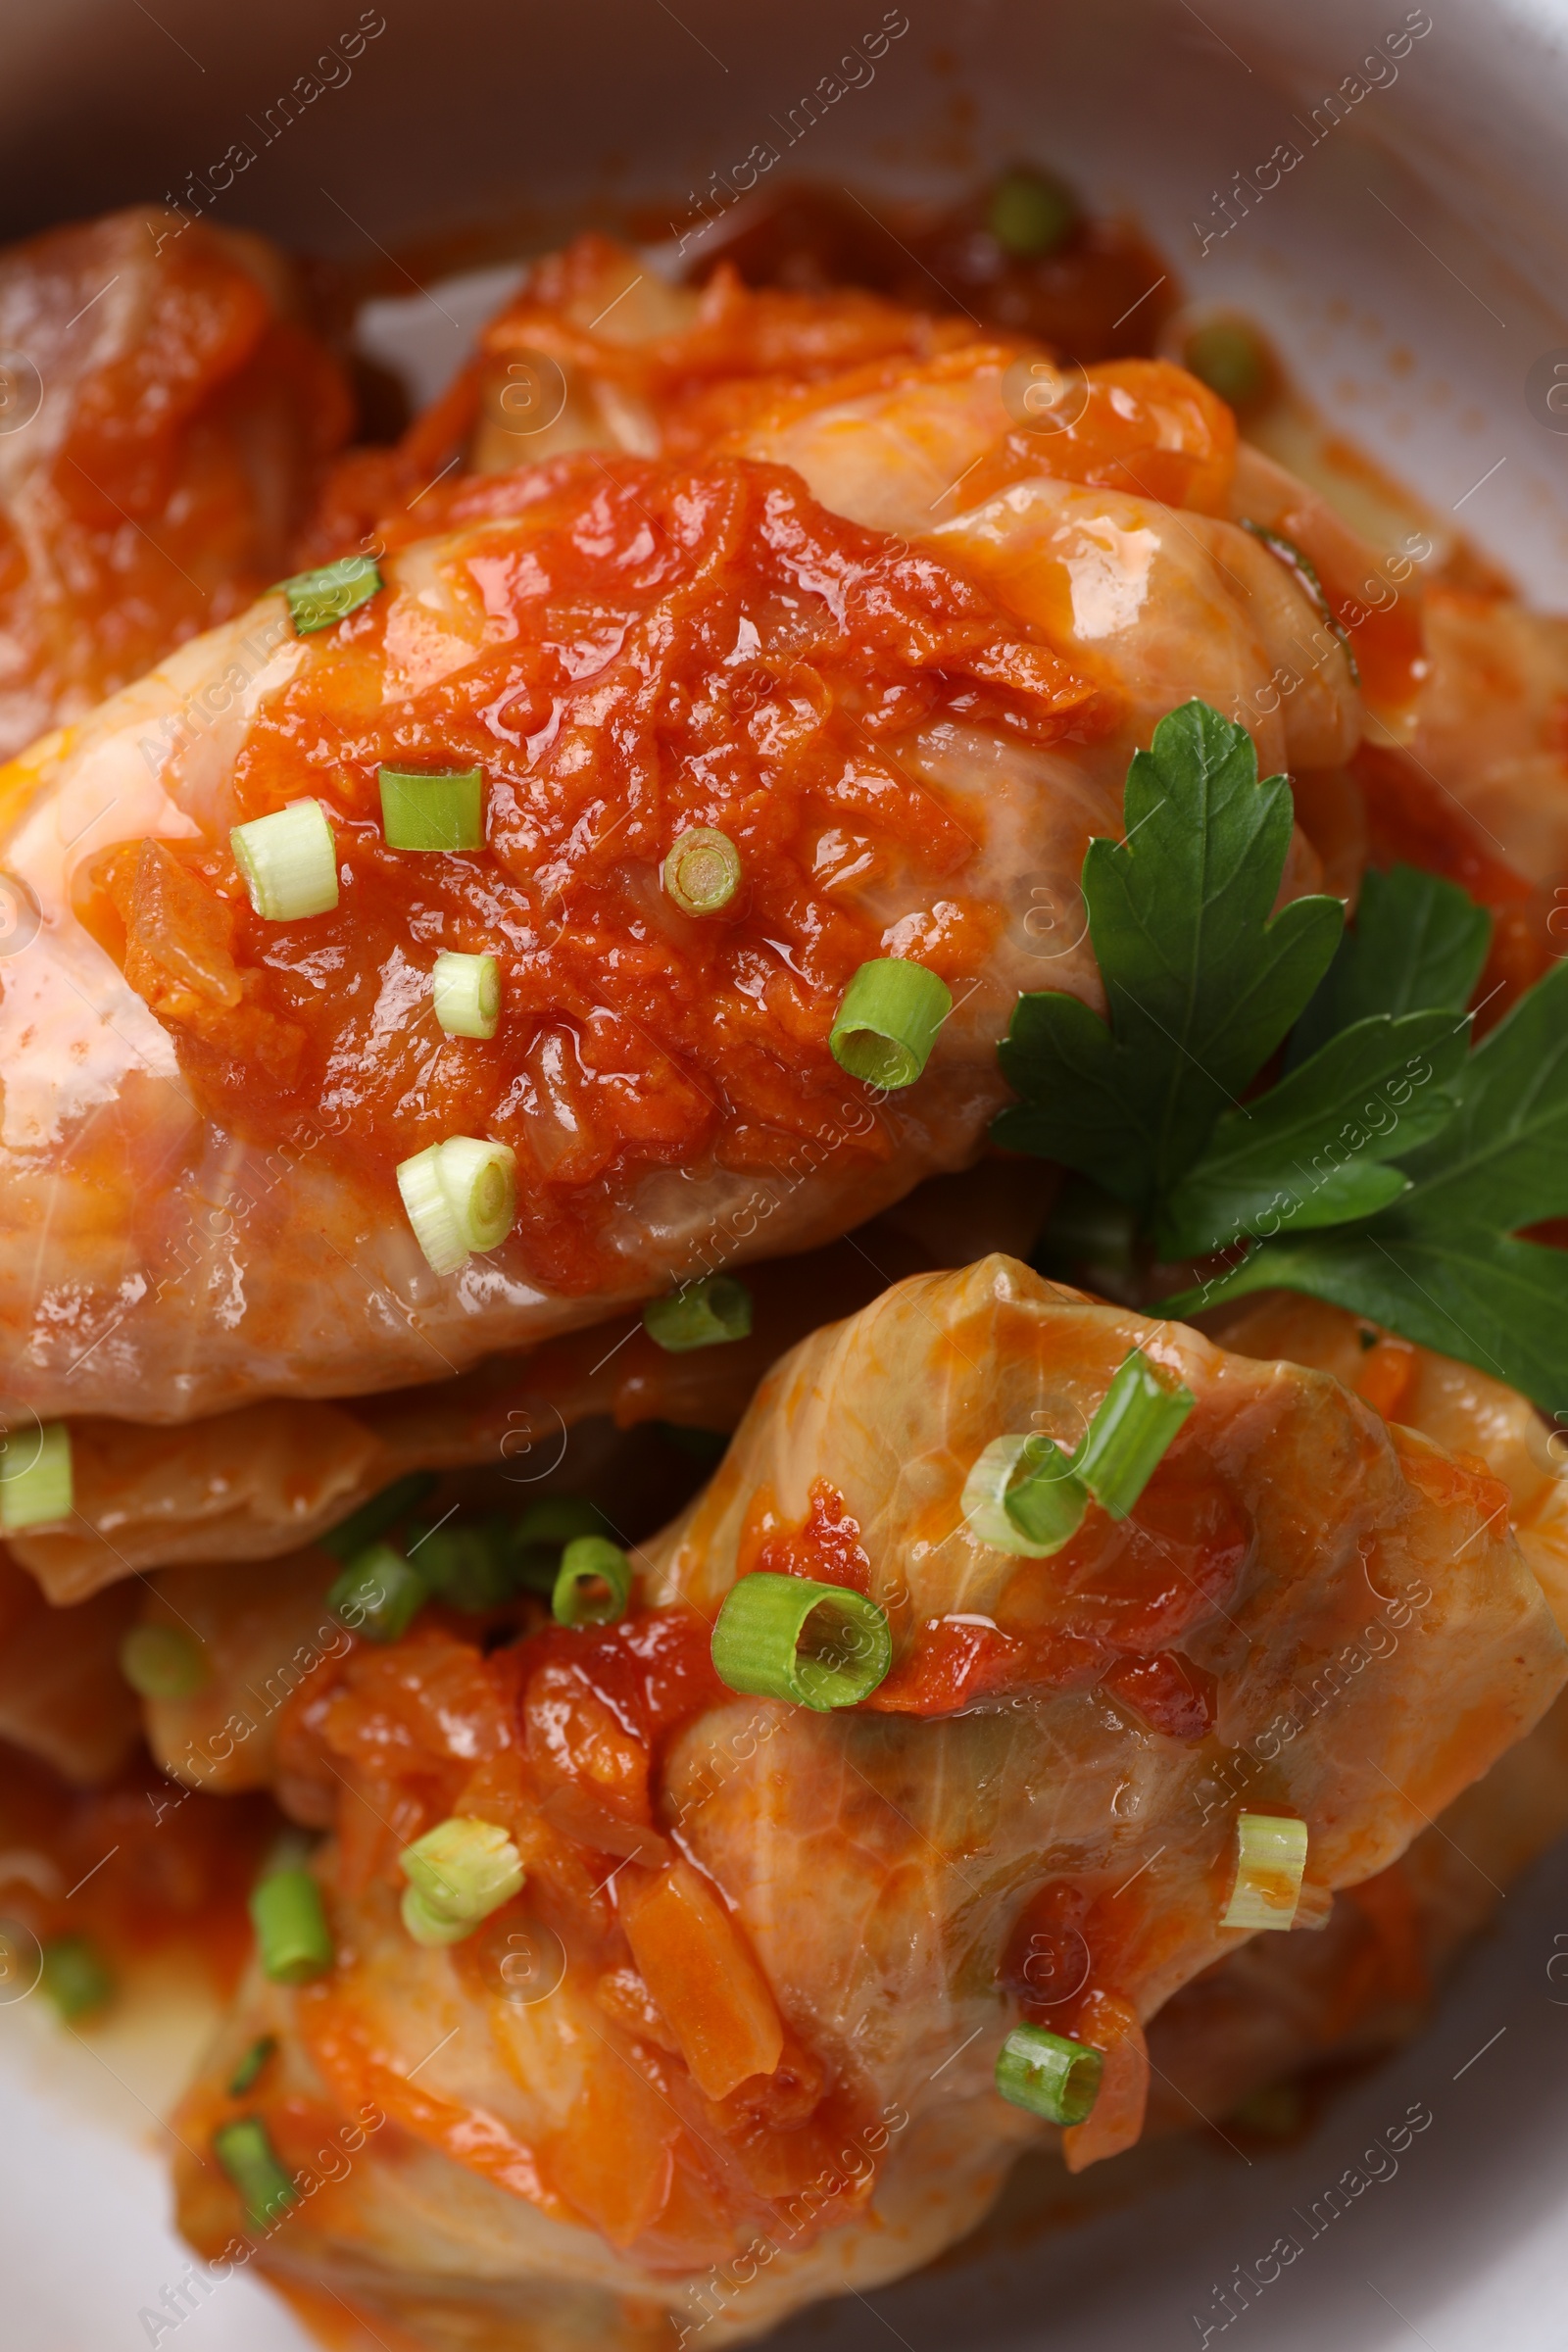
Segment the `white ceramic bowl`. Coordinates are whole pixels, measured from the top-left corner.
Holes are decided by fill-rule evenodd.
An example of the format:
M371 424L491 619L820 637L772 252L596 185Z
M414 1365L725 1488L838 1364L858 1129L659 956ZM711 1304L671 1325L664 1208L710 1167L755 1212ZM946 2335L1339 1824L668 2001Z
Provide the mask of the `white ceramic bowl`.
M347 257L506 212L541 241L597 207L712 191L762 142L784 150L777 168L890 195L958 188L1014 155L1054 161L1101 206L1133 209L1195 299L1240 303L1269 327L1300 384L1355 441L1461 523L1541 604L1568 607L1568 442L1529 390L1532 368L1568 347L1568 249L1560 195L1568 96L1568 0L1097 0L1071 8L1044 0L755 0L743 12L696 0L578 0L576 5L276 0L264 12L200 0L16 0L0 18L0 235L206 183L234 141L256 150L215 216ZM776 2342L824 2351L885 2344L1152 2352L1232 2340L1251 2352L1544 2351L1561 2345L1568 2158L1568 1873L1559 1852L1508 1895L1501 1932L1473 1953L1426 2038L1333 2106L1304 2145L1248 2166L1201 2136L1153 2166L1153 2183L1076 2229L954 2261L882 2294L797 2321ZM112 2352L172 2339L149 2315L187 2265L167 2225L156 2110L199 2018L73 2046L25 2003L0 2013L0 2241L7 2352ZM431 388L494 289L483 281L378 307L365 336ZM298 2352L305 2339L265 2291L236 2277L178 2326L179 2352ZM1218 2295L1286 2233L1303 2248L1271 2285ZM1415 2103L1433 2116L1392 2172L1367 2150ZM790 141L804 96L832 74L853 84ZM318 90L286 123L276 102L305 77ZM864 37L903 24L872 65Z

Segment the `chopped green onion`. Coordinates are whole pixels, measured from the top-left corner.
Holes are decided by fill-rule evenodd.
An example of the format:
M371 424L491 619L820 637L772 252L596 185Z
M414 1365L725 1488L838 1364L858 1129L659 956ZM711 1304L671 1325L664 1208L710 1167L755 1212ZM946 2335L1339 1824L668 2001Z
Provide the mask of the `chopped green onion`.
M486 1040L494 1038L498 1026L501 997L499 961L496 956L444 952L438 954L432 972L432 1001L438 1025L445 1034Z
M552 1593L552 1611L558 1622L568 1626L609 1623L619 1619L625 1612L631 1590L632 1569L625 1551L600 1535L574 1537L564 1547ZM604 1592L593 1590L602 1584Z
M525 1874L518 1850L504 1829L472 1816L457 1816L442 1822L402 1850L401 1865L410 1885L404 1899L404 1921L416 1941L456 1941L521 1891ZM412 1908L418 1924L409 1921Z
M1077 224L1078 207L1070 191L1054 176L1035 169L1021 168L1003 172L993 191L987 220L991 234L1006 254L1017 259L1039 259L1060 248Z
M1187 368L1233 408L1242 409L1255 402L1269 387L1273 371L1268 352L1250 324L1236 318L1216 318L1194 326L1186 337L1183 356Z
M433 1492L438 1482L431 1472L410 1473L380 1491L333 1528L317 1539L318 1545L345 1563L383 1535Z
M302 1866L275 1871L256 1882L248 1902L264 1973L273 1982L300 1984L329 1972L335 1961L335 1945L323 1909L319 1887L313 1874Z
M85 1935L72 1934L48 1940L43 1944L40 1982L44 1991L68 2024L103 2007L112 1996L116 1986L112 1972L94 1944Z
M509 1146L491 1141L459 1136L428 1148L398 1165L395 1176L414 1233L431 1269L440 1275L457 1271L471 1253L494 1250L512 1229L515 1211L515 1155Z
M382 1542L367 1545L352 1556L328 1590L325 1603L349 1629L377 1643L399 1641L429 1596L429 1589L422 1575L389 1544Z
M278 2048L277 2035L266 2034L254 2040L240 2058L226 2085L228 2096L242 2097L254 2084Z
M564 1545L579 1537L605 1535L608 1525L603 1513L588 1501L568 1495L539 1498L520 1515L514 1525L509 1547L515 1581L531 1591L553 1593Z
M0 1449L0 1533L10 1534L70 1518L74 1511L74 1483L72 1438L68 1423L58 1421L42 1424L36 1433L9 1431Z
M686 914L699 917L718 911L732 900L742 877L742 861L734 843L721 831L711 828L693 828L679 834L662 864L662 877L666 896Z
M943 981L924 966L907 958L880 958L861 965L847 985L828 1039L835 1059L853 1076L891 1091L913 1085L923 1071L939 1030L952 1009L952 995Z
M1010 1435L994 1440L985 1447L968 1474L961 1500L963 1520L973 1537L997 1549L1024 1557L1044 1557L1058 1552L1082 1523L1091 1494L1115 1521L1128 1516L1197 1400L1175 1376L1154 1365L1136 1347L1121 1363L1078 1448L1068 1457L1049 1437Z
M643 1309L643 1323L650 1337L667 1352L685 1352L748 1337L752 1329L753 1301L745 1285L727 1275L706 1277L671 1296L649 1301Z
M245 2117L221 2126L213 2133L211 2146L221 2168L241 2196L250 2223L257 2228L270 2228L298 2198L299 2192L278 2160L264 2123L257 2117Z
M1031 2024L1023 2024L1010 2031L998 2056L995 2072L996 2088L1010 2103L1057 2125L1072 2126L1082 2123L1092 2111L1100 2090L1104 2061L1101 2051Z
M121 1643L119 1658L122 1675L138 1695L149 1700L178 1700L193 1696L210 1681L210 1667L203 1645L192 1634L177 1625L150 1624L131 1628Z
M1070 1457L1050 1438L1036 1434L1027 1439L1002 1497L1006 1519L1031 1543L1054 1551L1065 1544L1081 1524L1088 1506L1090 1493L1074 1471Z
M1250 1930L1289 1930L1295 1923L1308 1848L1308 1826L1300 1819L1241 1812L1237 1817L1238 1868L1229 1903L1220 1923L1223 1927Z
M432 1910L415 1887L411 1886L404 1889L400 1907L403 1923L412 1939L422 1946L437 1947L463 1940L472 1934L475 1923L443 1918Z
M1082 1522L1089 1502L1088 1491L1073 1472L1071 1463L1049 1439L1026 1434L1006 1436L990 1442L976 1460L966 1480L961 1502L962 1518L973 1538L1001 1551L1022 1557L1048 1557L1061 1549Z
M1240 517L1241 527L1267 549L1291 573L1316 611L1321 621L1338 640L1344 652L1352 684L1359 688L1361 680L1351 633L1334 610L1314 564L1296 542L1248 516Z
M483 1613L512 1597L514 1583L506 1523L497 1519L484 1525L444 1523L416 1534L411 1530L409 1559L416 1574L451 1606L468 1613Z
M892 1639L887 1614L876 1603L850 1588L760 1570L741 1578L724 1597L710 1641L713 1665L721 1681L731 1690L783 1698L820 1712L859 1703L885 1679L892 1662Z
M389 846L397 850L447 854L483 849L483 772L478 766L462 770L414 771L381 765L378 775L384 836Z
M383 582L377 564L365 556L351 556L284 580L280 585L286 598L297 634L304 635L325 627L345 617L381 589Z
M1195 1396L1176 1375L1154 1364L1135 1347L1119 1367L1073 1458L1072 1468L1113 1521L1128 1516L1194 1405Z
M331 824L320 802L309 797L231 829L229 837L232 853L257 914L270 921L291 921L335 909L340 900L335 842Z

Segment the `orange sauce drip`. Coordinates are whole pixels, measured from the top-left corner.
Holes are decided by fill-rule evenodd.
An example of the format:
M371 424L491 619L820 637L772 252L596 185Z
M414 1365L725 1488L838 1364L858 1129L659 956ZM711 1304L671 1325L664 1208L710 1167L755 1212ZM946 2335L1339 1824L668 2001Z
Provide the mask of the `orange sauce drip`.
M811 1484L808 1518L795 1530L777 1525L764 1491L743 1535L737 1561L738 1575L762 1571L847 1587L866 1595L871 1592L872 1564L863 1546L859 1525L850 1513L843 1494L829 1481L818 1479Z
M1174 1647L1212 1619L1235 1585L1249 1547L1250 1530L1228 1488L1191 1439L1191 1425L1152 1477L1130 1517L1117 1524L1093 1504L1081 1528L1060 1552L1043 1560L1022 1560L998 1600L994 1624L948 1618L927 1621L896 1667L865 1704L873 1711L940 1715L1004 1691L1105 1687L1158 1730L1180 1739L1201 1738L1212 1723L1212 1679Z

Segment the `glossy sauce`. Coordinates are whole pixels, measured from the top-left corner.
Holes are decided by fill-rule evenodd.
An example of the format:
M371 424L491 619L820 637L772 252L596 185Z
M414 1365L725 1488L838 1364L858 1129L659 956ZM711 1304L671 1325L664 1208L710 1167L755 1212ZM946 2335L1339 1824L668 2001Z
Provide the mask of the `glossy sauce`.
M736 1568L741 1575L759 1572L797 1576L823 1583L842 1586L869 1595L872 1591L872 1564L861 1540L861 1531L840 1491L829 1480L812 1481L807 1519L798 1528L781 1521L770 1490L763 1488L754 1499L740 1547Z
M1092 1503L1082 1527L1060 1552L1042 1560L1022 1560L1003 1591L993 1619L953 1617L928 1621L866 1705L873 1711L936 1716L1009 1693L1102 1688L1134 1710L1154 1731L1183 1740L1205 1738L1213 1720L1214 1681L1178 1646L1215 1619L1236 1588L1250 1551L1250 1531L1232 1494L1200 1447L1188 1440L1172 1446L1129 1517L1118 1524Z
M1163 505L1213 514L1223 514L1236 465L1237 431L1233 411L1190 372L1167 361L1136 359L1102 363L1085 371L1078 411L1059 430L1012 430L964 484L964 504L978 506L1007 483L1042 476L1145 498Z
M532 1273L559 1291L589 1290L602 1274L598 1242L627 1184L652 1166L778 1168L801 1140L831 1132L845 1159L878 1159L888 1148L874 1119L843 1135L846 1089L826 1036L849 976L882 949L882 929L859 894L918 872L930 894L918 958L954 984L982 965L1002 911L963 894L972 839L899 763L900 740L938 717L961 718L1043 742L1094 721L1099 699L953 567L829 515L777 468L564 460L528 477L525 521L484 521L484 485L420 520L472 524L429 593L460 606L457 668L420 686L416 640L389 644L385 595L318 638L252 725L234 779L235 817L252 817L312 792L329 808L341 866L340 908L305 922L267 923L252 914L224 844L100 859L92 920L171 1029L193 1091L229 1128L269 1145L295 1132L302 1102L319 1106L335 1150L391 1181L395 1162L450 1133L492 1135L517 1152L520 1246ZM438 858L392 852L381 838L375 769L381 760L485 770L487 848ZM677 913L659 888L659 861L687 825L719 825L742 852L744 884L726 909L700 922ZM439 948L497 953L503 971L503 1023L495 1041L442 1040L429 1009L428 972ZM385 700L387 677L409 679L407 698ZM423 624L400 602L398 630Z

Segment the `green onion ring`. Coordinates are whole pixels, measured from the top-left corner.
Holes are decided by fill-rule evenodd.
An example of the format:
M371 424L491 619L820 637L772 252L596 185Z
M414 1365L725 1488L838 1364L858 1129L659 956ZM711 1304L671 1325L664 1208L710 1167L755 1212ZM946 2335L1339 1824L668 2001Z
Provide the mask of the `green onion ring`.
M738 850L726 834L714 828L692 828L679 834L663 861L661 878L667 897L685 913L696 918L717 912L733 899L742 877L742 863Z
M326 627L347 616L380 590L384 580L375 562L364 556L351 556L315 569L292 576L278 584L287 601L296 633L301 636Z
M483 771L476 766L462 770L405 770L383 764L377 770L384 835L389 847L403 851L448 854L484 848L483 801Z
M568 1626L611 1623L625 1615L632 1583L632 1570L626 1552L600 1534L574 1536L564 1546L553 1588L552 1610L557 1622ZM591 1587L603 1583L608 1592L596 1596Z
M1104 2064L1101 2051L1031 2024L1021 2024L1009 2033L996 2060L995 2086L1006 2101L1061 2127L1081 2124L1091 2112L1099 2094Z
M411 1562L389 1543L379 1540L351 1554L341 1573L329 1586L325 1603L348 1629L374 1642L390 1642L400 1639L430 1596L428 1584Z
M222 2126L212 2134L211 2146L220 2165L241 2196L250 2223L257 2228L270 2228L299 2198L299 2192L279 2162L264 2123L257 2117L245 2117Z
M937 1035L952 1009L952 994L939 976L911 959L884 957L860 965L846 988L830 1032L829 1047L840 1066L853 1076L890 1091L912 1085L923 1072Z
M432 1006L439 1026L445 1034L486 1040L494 1038L499 1022L501 998L500 965L496 956L442 951L437 956L432 972Z
M821 1712L860 1703L884 1680L892 1665L892 1638L887 1614L878 1604L850 1588L760 1570L741 1578L724 1597L712 1634L711 1658L719 1678L729 1689L783 1699ZM802 1639L812 1619L818 1620L819 1647L803 1649Z
M67 1421L51 1421L33 1430L6 1430L0 1449L0 1533L7 1534L71 1518L74 1510L74 1472L72 1432Z
M1232 1891L1220 1924L1226 1928L1251 1930L1289 1930L1295 1922L1308 1851L1309 1834L1307 1823L1298 1817L1274 1816L1243 1811L1236 1816L1237 1870Z
M194 1696L210 1680L210 1667L203 1644L183 1627L165 1624L143 1624L129 1629L120 1644L119 1661L122 1678L141 1698L157 1701L175 1701Z
M1124 1519L1131 1511L1195 1404L1196 1398L1179 1377L1151 1361L1137 1347L1121 1362L1072 1460L1072 1468L1113 1521Z
M324 808L315 798L305 798L230 829L230 847L256 914L270 921L292 921L334 910L340 902L335 837Z
M478 1817L455 1815L440 1823L402 1850L401 1865L409 1884L404 1899L405 1924L416 1940L433 1943L457 1941L520 1891L526 1878L518 1850L505 1830Z
M643 1311L643 1323L650 1337L667 1352L685 1352L745 1338L752 1330L753 1302L747 1287L730 1276L716 1275L689 1285L674 1295L647 1302Z
M249 1907L263 1972L272 1981L299 1985L326 1974L335 1964L335 1943L324 1913L319 1886L312 1873L304 1868L288 1868L261 1878L250 1892Z

